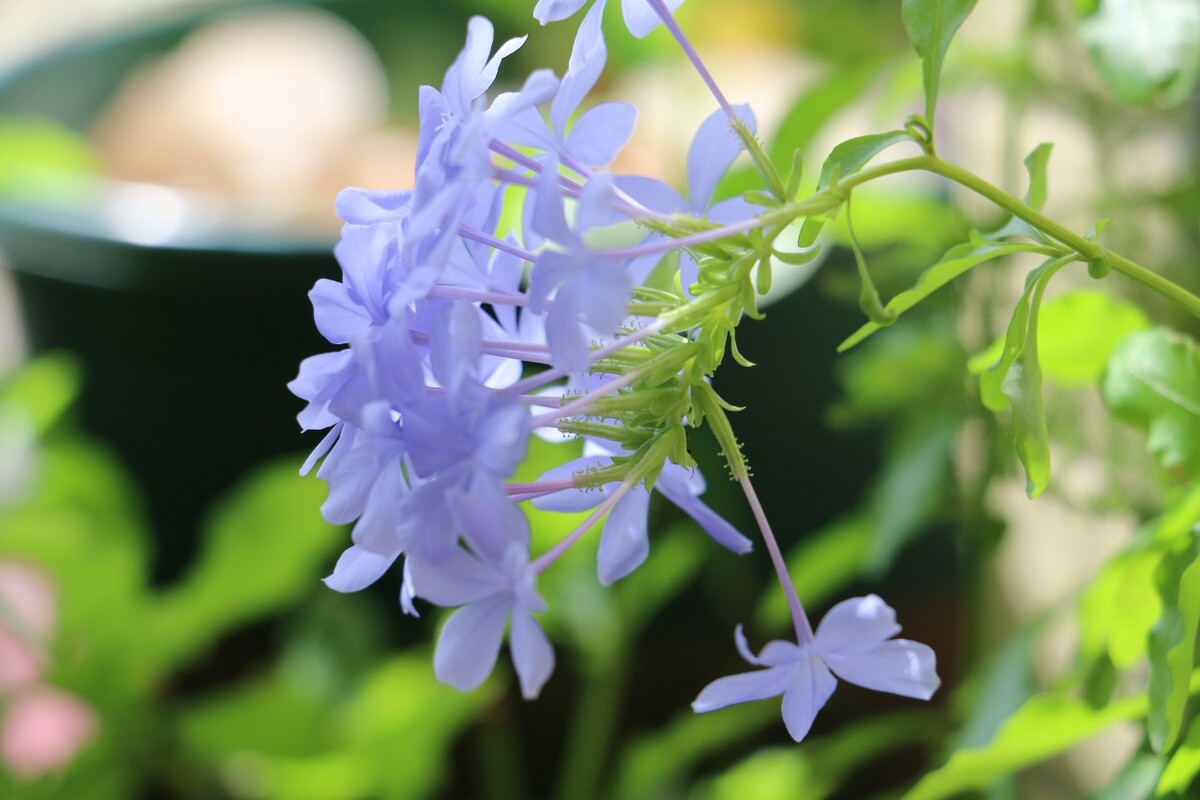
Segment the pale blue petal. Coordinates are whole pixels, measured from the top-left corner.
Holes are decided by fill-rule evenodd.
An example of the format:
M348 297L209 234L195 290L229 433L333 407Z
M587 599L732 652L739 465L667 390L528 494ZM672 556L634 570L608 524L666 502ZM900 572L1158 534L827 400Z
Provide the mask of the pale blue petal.
M518 607L513 609L509 645L512 658L520 683L523 697L527 700L535 699L553 671L555 664L555 657L553 649L544 632L527 610Z
M789 733L796 742L802 741L810 730L816 715L826 703L836 687L836 680L823 663L813 655L798 661L791 667L787 690L784 694L782 706L782 715Z
M689 149L687 167L690 205L693 213L702 214L711 202L712 196L719 182L743 147L743 143L733 130L730 122L723 109L718 109L701 124ZM734 106L735 115L753 131L755 127L754 114L748 105Z
M873 690L926 700L930 698L941 683L936 673L936 657L934 651L926 645L908 640L890 640L880 644L870 651L849 656L822 653L822 657L837 676L845 681Z
M627 273L616 264L600 261L592 261L587 264L580 281L584 315L591 326L605 336L611 335L627 316L627 307L631 289L631 281Z
M370 317L364 308L352 297L344 284L327 279L319 279L308 294L313 306L315 323L320 333L333 344L347 344L353 336L363 333L370 323Z
M533 15L543 26L550 22L563 20L575 13L585 4L586 0L538 0L537 4L534 9Z
M351 546L341 556L335 566L332 574L324 579L324 583L333 590L345 593L358 591L374 583L391 567L399 553L385 554L371 552L356 546Z
M576 242L576 238L566 220L563 203L563 197L559 183L558 162L551 160L544 165L542 173L539 177L533 205L533 213L530 222L531 228L541 236L563 245L571 245ZM533 271L537 272L537 264Z
M851 656L869 651L886 640L897 634L901 629L897 623L894 610L875 594L863 597L851 598L835 605L824 617L816 630L815 646L822 655Z
M661 19L645 0L622 0L622 10L626 25L632 35L638 38L642 38L652 31L661 23ZM666 0L666 5L672 12L682 4L683 0Z
M728 198L709 207L704 216L713 221L728 225L744 222L761 214L764 210L761 206L757 206L746 201L740 196Z
M593 87L604 69L607 54L601 24L606 0L598 0L589 11L581 23L576 36L567 69L558 92L551 105L550 112L551 123L556 133L562 135L570 118Z
M566 149L578 159L593 167L602 167L613 161L632 136L638 113L633 106L624 103L610 102L597 105L583 114L572 127L565 140Z
M654 485L655 489L695 520L710 537L719 544L736 553L743 554L750 552L753 546L751 540L741 534L733 526L704 503L697 495L705 490L702 476L697 482L692 476L699 476L698 470L691 473L680 466L668 463L664 468Z
M788 687L789 668L777 667L738 674L717 679L706 686L692 704L692 709L697 713L705 713L735 704L765 699L782 694Z
M615 178L615 185L647 209L663 213L685 213L690 210L686 201L674 188L659 180L643 176L623 175Z
M498 479L508 477L524 459L527 451L531 421L526 407L514 401L498 408L489 414L476 438L475 457L476 463Z
M340 191L335 200L335 211L338 217L350 224L365 225L397 220L403 217L407 211L411 196L411 190L374 190L352 187ZM427 94L426 103L436 103L440 101L440 94L436 98ZM435 93L430 87L423 87Z
M606 586L626 576L643 563L649 554L649 541L647 531L647 518L650 494L640 485L631 490L613 506L604 525L597 557L597 570L600 583Z
M574 292L562 291L557 296L547 315L545 324L547 343L549 347L553 365L569 373L581 372L587 369L590 363L590 354L589 341L581 329Z
M373 552L382 553L396 552L404 546L399 529L401 502L409 493L408 486L402 471L400 459L394 457L380 470L368 495L363 513L352 530L352 538L355 544Z
M410 579L411 589L414 595L437 605L451 607L474 603L490 596L504 594L507 583L506 577L490 566L459 547L453 547L443 560L435 562L426 561L411 557L406 562L406 570Z
M495 568L500 568L505 555L514 543L527 551L530 540L529 524L521 508L506 497L500 489L479 483L469 492L458 489L449 490L446 494L445 501L465 540L482 559Z
M462 691L472 691L484 682L493 669L503 636L506 620L512 605L511 598L506 595L469 604L452 614L443 627L434 653L434 671L438 680Z
M738 624L735 629L735 646L742 658L748 662L756 666L763 666L762 662L756 657L750 649L742 625Z
M323 518L332 524L339 525L350 523L362 514L366 506L368 496L377 476L375 454L372 448L366 445L353 446L355 437L343 435L316 474L328 482L328 496L320 508Z

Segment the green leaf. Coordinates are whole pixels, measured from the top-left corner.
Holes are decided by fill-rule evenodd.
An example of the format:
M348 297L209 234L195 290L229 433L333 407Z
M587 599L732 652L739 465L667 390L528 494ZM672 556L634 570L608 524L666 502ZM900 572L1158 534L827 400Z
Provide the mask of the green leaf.
M1150 702L1147 724L1151 746L1159 753L1167 752L1174 746L1181 732L1189 693L1189 679L1195 659L1196 634L1200 621L1200 531L1180 547L1176 547L1164 557L1155 575L1155 580L1163 605L1163 614L1149 636L1149 650L1151 670L1148 691Z
M1190 96L1200 77L1200 16L1196 12L1195 0L1102 0L1098 12L1080 22L1080 32L1107 85L1119 99L1131 103L1152 103L1167 107L1181 104Z
M817 190L821 191L833 185L835 176L840 179L858 172L873 158L885 149L902 142L911 141L909 134L904 129L887 132L860 136L843 141L833 148L822 167L818 181Z
M897 130L888 132L857 137L842 142L835 146L823 164L816 189L819 192L831 188L837 179L846 177L860 170L875 156L889 147L898 143L912 140L905 130ZM798 240L799 246L807 247L813 244L825 221L835 215L836 209L823 215L815 215L804 220Z
M957 749L983 747L994 738L1006 719L1016 711L1035 690L1030 674L1030 666L1037 636L1042 626L1036 621L1025 626L982 665L982 669L972 677L966 687L972 699L964 723L953 743Z
M949 474L952 444L957 427L957 422L940 418L935 423L911 433L886 460L886 465L873 492L872 502L875 520L872 543L866 567L877 574L888 568L897 553L933 516L940 508L939 502Z
M981 399L985 407L994 412L999 412L1009 407L1011 399L1004 390L1004 383L1010 369L1024 348L1029 331L1031 306L1034 293L1039 281L1045 274L1048 264L1043 264L1028 274L1023 293L1015 307L1007 329L999 359L980 375Z
M1148 436L1147 447L1167 470L1180 470L1194 477L1200 475L1200 355L1193 339L1161 328L1131 334L1118 346L1110 358L1103 385L1103 393L1110 410L1121 419L1146 430Z
M1174 793L1184 794L1200 773L1200 718L1193 718L1185 738L1167 763L1159 778L1155 792L1155 797L1165 797Z
M924 87L926 103L925 118L931 125L934 121L940 75L944 58L955 33L976 5L974 0L902 0L902 20L909 39L922 61Z
M1107 292L1087 289L1067 291L1046 301L1040 313L1040 328L1039 355L1044 377L1049 381L1065 387L1081 387L1095 384L1102 376L1109 358L1119 342L1129 334L1149 327L1150 323L1140 308ZM1004 352L1004 338L999 338L987 349L972 357L968 364L970 371L979 374L998 361Z
M1146 713L1147 703L1144 695L1117 700L1100 709L1093 709L1084 702L1053 693L1032 696L1004 723L993 740L985 747L957 750L944 765L926 774L909 792L902 796L902 800L933 800L955 797L964 792L983 790L1005 776L1061 753L1091 738L1117 722L1139 718Z
M39 357L23 366L0 386L0 406L10 403L20 406L24 414L31 420L38 435L44 435L62 418L75 401L82 383L81 371L75 359L66 353L53 353Z
M152 639L164 666L174 664L200 651L226 630L288 606L319 587L319 578L328 567L332 551L345 543L339 532L322 520L318 512L324 489L315 481L299 477L296 463L289 460L262 469L241 485L235 494L219 507L206 530L204 549L187 577L165 594L156 608Z
M1026 205L1036 210L1041 210L1045 203L1048 194L1046 173L1050 154L1053 145L1049 143L1041 143L1023 160L1031 181L1025 199Z
M82 135L58 124L42 119L0 116L0 196L18 197L24 200L57 202L75 200L89 177L102 172L102 160L92 144Z
M1043 246L1020 242L983 242L958 245L945 252L941 260L922 273L913 287L893 297L885 306L885 311L893 312L898 316L910 309L942 287L976 266L990 260L1014 253L1031 252L1045 252ZM839 345L838 352L844 352L856 345L883 327L872 322L867 322Z
M1012 402L1015 449L1027 475L1026 493L1032 499L1044 490L1050 478L1050 460L1049 439L1042 395L1042 379L1038 350L1038 333L1041 302L1047 285L1057 270L1074 260L1073 255L1048 262L1030 275L1033 280L1032 293L1024 316L1025 334L1020 339L1019 349L1003 377L1000 390ZM1014 331L1011 325L1005 347L1007 356ZM1014 313L1013 325L1018 324L1018 314Z
M865 763L886 752L910 745L915 741L934 738L938 732L928 711L893 713L849 725L830 734L806 740L803 749L792 746L759 750L701 786L689 796L695 800L743 800L750 798L800 800L821 800L832 795Z
M1089 800L1148 800L1153 794L1163 768L1163 759L1155 754L1136 754L1130 759L1110 783L1101 790L1090 795Z
M1147 640L1150 631L1161 615L1162 605L1154 585L1153 577L1162 557L1161 549L1138 546L1119 554L1108 562L1087 588L1080 600L1079 615L1081 656L1088 661L1101 657L1110 659L1113 665L1121 669L1132 667L1146 652Z

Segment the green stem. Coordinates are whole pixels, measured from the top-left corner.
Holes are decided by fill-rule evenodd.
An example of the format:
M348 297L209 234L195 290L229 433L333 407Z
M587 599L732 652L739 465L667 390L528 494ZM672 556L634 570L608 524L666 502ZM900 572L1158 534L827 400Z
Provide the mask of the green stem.
M1113 269L1179 303L1195 316L1200 317L1200 298L1169 280L1114 252L1109 251L1043 215L1011 195L970 172L936 157L930 157L922 168L952 180L984 197L1080 254L1087 261L1105 259Z

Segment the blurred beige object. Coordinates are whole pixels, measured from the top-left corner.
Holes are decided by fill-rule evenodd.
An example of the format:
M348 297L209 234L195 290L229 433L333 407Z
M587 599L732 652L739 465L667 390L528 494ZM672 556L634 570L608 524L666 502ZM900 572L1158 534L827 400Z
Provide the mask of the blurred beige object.
M332 201L341 187L355 183L376 186L405 185L415 147L404 134L383 132L388 110L387 80L377 56L360 34L335 16L314 10L286 10L234 15L197 30L175 52L133 74L95 124L92 132L113 177L141 182L167 184L230 198L241 221L256 227L337 230Z

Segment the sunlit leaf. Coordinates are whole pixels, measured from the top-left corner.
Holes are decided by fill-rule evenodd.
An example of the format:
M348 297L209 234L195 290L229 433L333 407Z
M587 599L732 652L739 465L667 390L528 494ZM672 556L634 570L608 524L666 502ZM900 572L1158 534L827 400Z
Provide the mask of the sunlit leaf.
M1200 475L1200 355L1193 339L1161 328L1129 335L1116 349L1110 359L1103 386L1104 399L1115 415L1147 431L1147 446L1165 468L1183 471L1193 476Z
M1163 769L1155 790L1155 797L1169 796L1173 793L1184 794L1200 773L1200 719L1193 718L1186 735Z
M1105 81L1116 96L1125 102L1136 103L1153 102L1162 106L1178 105L1189 97L1200 77L1200 12L1194 0L1102 0L1097 13L1081 21L1080 31Z
M1082 701L1051 693L1032 696L1004 723L993 740L984 747L957 750L944 765L926 774L909 792L902 796L902 800L935 800L957 796L961 793L985 789L998 779L1063 752L1091 738L1117 722L1136 719L1146 714L1147 703L1144 695L1117 700L1100 709L1093 709Z
M916 305L939 289L976 266L990 260L1015 253L1044 251L1043 246L1017 242L987 242L983 243L965 243L949 249L939 261L924 272L913 287L898 294L886 304L885 310L894 312L898 316ZM882 327L869 321L840 344L838 350L843 352L858 344Z
M902 0L902 20L910 41L922 61L923 76L926 104L925 117L932 124L934 118L941 70L944 58L954 35L975 6L975 0Z
M1047 300L1043 305L1040 315L1039 358L1045 380L1062 386L1077 387L1095 384L1101 378L1108 360L1118 343L1130 333L1149 327L1149 322L1141 309L1131 303L1099 290L1079 289L1065 292ZM1001 358L1004 351L1004 338L999 338L987 349L972 357L967 366L974 373L982 373Z
M1189 537L1184 546L1175 548L1164 557L1155 575L1155 580L1163 605L1163 613L1149 636L1149 652L1151 669L1148 694L1150 702L1147 724L1151 746L1159 753L1168 752L1174 745L1182 731L1189 692L1189 679L1195 659L1196 634L1200 621L1200 530L1196 536Z

